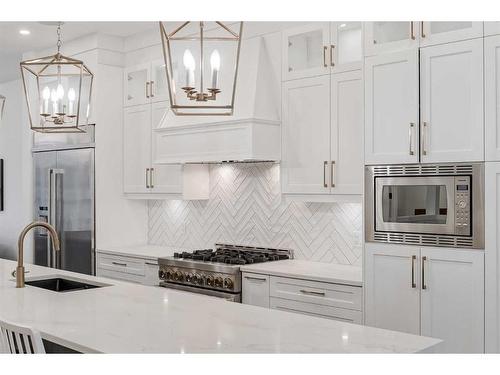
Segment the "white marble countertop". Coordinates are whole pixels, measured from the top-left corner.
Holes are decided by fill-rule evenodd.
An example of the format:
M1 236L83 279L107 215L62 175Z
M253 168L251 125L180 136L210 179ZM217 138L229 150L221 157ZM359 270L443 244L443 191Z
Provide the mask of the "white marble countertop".
M156 260L161 257L173 256L174 252L185 251L193 251L191 250L182 248L165 246L149 245L140 244L138 245L129 245L119 246L115 245L109 246L103 246L96 249L96 252L103 253L126 256L141 258L146 259L154 259Z
M16 262L0 259L0 319L33 327L41 332L43 338L81 352L128 353L360 353L406 353L433 350L440 340L286 312L235 303L196 294L191 294L164 288L145 286L88 276L26 264L27 278L43 276L64 275L92 281L113 284L107 287L62 293L58 293L30 286L18 289L11 275Z
M292 259L290 260L285 260L241 266L241 271L270 275L287 277L325 282L358 286L362 286L362 268L357 266L334 264Z

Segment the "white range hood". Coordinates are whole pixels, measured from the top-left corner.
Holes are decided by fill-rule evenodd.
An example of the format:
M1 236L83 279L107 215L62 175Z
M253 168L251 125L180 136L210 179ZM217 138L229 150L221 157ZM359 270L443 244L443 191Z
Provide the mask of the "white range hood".
M154 130L154 162L159 164L214 163L229 161L280 161L280 63L280 39L265 37L256 37L242 40L240 60L240 68L238 76L234 116L175 116L170 110L166 115L160 128Z

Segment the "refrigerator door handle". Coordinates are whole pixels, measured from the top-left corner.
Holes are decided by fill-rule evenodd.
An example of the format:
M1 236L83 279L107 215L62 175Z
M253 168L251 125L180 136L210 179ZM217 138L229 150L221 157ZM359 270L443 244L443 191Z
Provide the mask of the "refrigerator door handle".
M62 216L61 206L63 184L61 178L64 173L64 170L51 168L49 171L49 188L48 222L55 227L57 233L60 237L61 232ZM47 236L47 251L48 267L60 269L61 267L61 251L57 255L54 251L51 243L50 236Z

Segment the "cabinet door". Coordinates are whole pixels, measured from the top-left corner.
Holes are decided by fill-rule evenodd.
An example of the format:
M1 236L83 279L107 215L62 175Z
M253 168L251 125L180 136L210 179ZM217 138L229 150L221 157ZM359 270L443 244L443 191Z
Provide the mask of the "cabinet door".
M496 21L495 22L491 21L487 21L489 22L484 22L484 36L496 35L500 34L500 22Z
M159 284L159 268L158 263L151 260L145 260L144 267L145 272L143 284L146 285L154 286L158 286Z
M499 280L500 270L500 177L500 162L493 162L491 163L485 163L485 202L488 202L485 206L485 309L485 350L489 353L500 353L500 284Z
M149 93L149 86L151 78L150 75L150 62L145 64L142 64L131 67L125 68L124 73L124 106L140 105L150 102Z
M252 305L270 308L270 293L269 295L270 285L269 276L265 275L249 273L242 273L242 303Z
M421 142L422 162L464 162L484 160L484 151L483 138L484 134L483 111L483 39L478 39L434 46L420 49L421 69Z
M364 40L365 48L365 55L368 56L374 55L391 51L401 50L418 47L418 30L417 23L408 21L400 22L385 21L381 22L365 22L365 36Z
M451 22L447 21L437 22L423 22L419 22L420 32L420 45L422 46L440 44L464 40L481 37L483 36L483 22Z
M419 247L366 243L365 248L365 273L364 278L365 300L365 323L370 326L416 334L420 334L420 292L418 287L419 283L419 255L420 251Z
M484 74L485 94L485 159L488 161L500 161L500 35L484 38L484 64L485 70Z
M330 158L330 75L322 76L287 82L283 84L282 105L282 149L281 174L283 193L317 193L328 194L330 190L328 183L329 179L328 162Z
M330 43L330 27L328 22L315 22L296 28L288 29L283 32L282 63L282 79L286 80L310 77L330 73L329 51Z
M145 104L145 105L129 107L124 109L123 132L123 156L124 164L123 168L124 188L124 193L144 193L149 191L148 186L147 168L150 168L151 162L151 104Z
M182 193L182 165L168 165L155 163L156 149L156 142L153 142L152 159L153 162L152 166L150 186L151 185L150 191L153 193ZM164 126L167 118L167 114L169 111L169 102L161 102L153 103L151 107L152 127L154 129Z
M365 164L390 163L418 163L418 113L419 103L418 92L419 88L418 63L418 49L413 49L365 58Z
M331 79L331 163L330 170L332 194L362 194L363 190L363 99L362 71L356 71L332 74Z
M421 248L421 334L445 340L440 348L443 352L458 353L479 353L484 352L484 252L480 250L466 250L435 248L426 248Z
M332 72L340 72L361 69L362 67L363 53L363 43L362 22L333 22L331 25L331 37L330 54L329 59L332 66Z
M150 91L151 101L154 102L169 101L169 96L168 85L166 76L165 63L163 59L154 60L151 64L151 74Z

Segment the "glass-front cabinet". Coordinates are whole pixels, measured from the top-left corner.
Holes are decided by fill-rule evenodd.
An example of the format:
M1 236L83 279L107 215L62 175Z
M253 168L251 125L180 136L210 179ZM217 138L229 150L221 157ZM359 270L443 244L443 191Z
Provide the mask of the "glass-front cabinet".
M483 36L483 22L457 21L458 22L440 21L429 22L423 21L419 23L420 35L420 46L424 46L458 41L475 38Z
M296 28L288 29L283 32L283 62L282 77L284 81L304 78L344 71L360 69L362 60L362 22L314 22Z
M389 21L382 21L378 22L367 22L365 25L365 55L374 55L384 52L405 49L414 47L418 47L418 36L419 31L416 22L406 21L395 22Z

